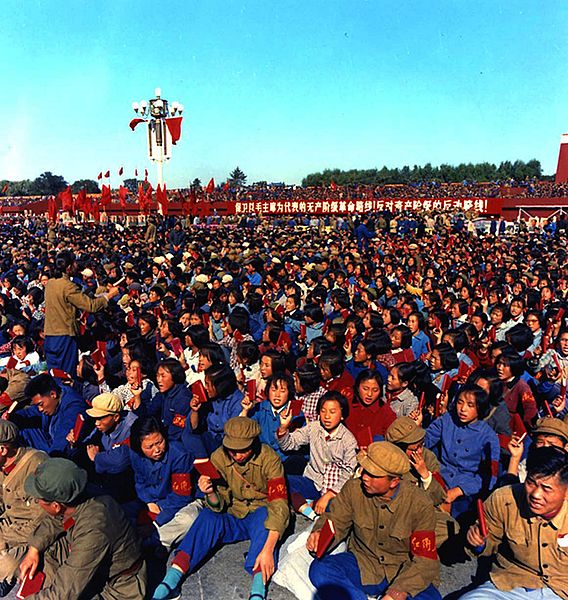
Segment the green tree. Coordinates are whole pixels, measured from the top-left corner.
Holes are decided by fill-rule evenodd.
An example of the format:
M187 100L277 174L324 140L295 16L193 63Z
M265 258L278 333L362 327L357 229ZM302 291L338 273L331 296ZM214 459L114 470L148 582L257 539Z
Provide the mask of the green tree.
M125 187L129 190L129 192L133 194L137 194L138 190L138 185L143 182L142 181L135 178L127 178L129 179L125 179L123 183Z
M48 171L43 173L32 182L32 193L35 195L55 195L66 188L68 184L62 175L54 175L52 172Z
M201 187L201 181L199 178L195 178L190 184L190 189L194 191L196 191L200 189Z
M96 181L89 179L81 179L83 180L78 180L71 184L71 189L73 193L78 193L83 187L87 193L99 193L100 191L99 185Z
M237 166L229 175L229 180L232 184L240 186L245 186L247 177L243 171Z

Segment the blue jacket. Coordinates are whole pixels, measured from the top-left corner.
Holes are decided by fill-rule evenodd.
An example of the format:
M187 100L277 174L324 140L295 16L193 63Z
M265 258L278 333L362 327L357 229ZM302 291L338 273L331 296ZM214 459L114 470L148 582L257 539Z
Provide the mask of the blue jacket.
M194 460L193 455L185 451L183 447L175 442L171 442L163 458L159 461L154 461L133 451L130 451L130 459L135 479L135 488L137 497L146 504L155 503L159 506L161 511L155 520L158 525L162 525L170 521L178 511L194 499L194 491L191 487L190 476Z
M180 441L186 420L190 412L190 402L192 398L192 393L185 383L174 385L171 389L163 393L159 392L147 403L142 403L138 411L139 416L159 416L167 430L168 440Z
M466 425L460 425L449 411L441 417L432 422L426 431L425 445L435 452L441 464L440 474L449 488L460 487L466 496L478 495L482 490L486 492L492 489L496 481L500 452L499 443L497 435L489 425L483 421L479 421Z
M132 411L124 411L121 416L121 419L114 430L109 434L101 434L96 428L85 440L85 444L95 444L102 448L95 457L94 464L96 472L100 474L118 474L127 471L130 467L130 429L137 417Z
M249 416L258 423L261 429L260 440L263 443L271 447L280 457L283 460L291 454L282 451L276 437L276 431L280 425L280 413L287 409L287 404L275 414L272 406L268 400L264 400L256 405ZM294 424L299 417L297 417L294 421Z
M208 403L209 412L206 419L208 431L218 437L223 435L223 431L224 425L229 419L239 415L242 409L241 402L245 395L238 389L226 398L215 398Z
M346 369L352 376L355 380L359 374L363 371L368 369L361 363L356 363L352 357L346 363ZM372 367L373 370L377 371L381 378L384 385L386 385L388 376L388 371L385 366L377 361L375 361Z
M32 447L42 450L53 456L71 458L79 451L76 447L72 448L66 440L67 435L74 427L79 413L84 415L87 406L84 400L72 387L64 385L60 387L61 392L59 405L52 417L41 413L36 406L30 406L15 413L11 418L21 430L39 430L35 436L33 431L29 431L29 438L25 437ZM89 424L85 423L81 438L85 435Z
M419 360L422 355L428 353L429 349L430 341L428 337L423 331L419 331L417 334L412 337L412 349L415 359Z

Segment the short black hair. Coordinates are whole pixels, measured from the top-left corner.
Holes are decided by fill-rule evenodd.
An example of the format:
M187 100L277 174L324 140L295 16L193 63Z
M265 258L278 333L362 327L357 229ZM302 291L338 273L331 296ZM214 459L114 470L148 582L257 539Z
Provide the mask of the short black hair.
M349 403L347 399L344 395L337 391L330 390L321 396L317 403L316 410L318 415L325 401L337 401L340 405L343 421L347 418L349 414Z
M307 362L295 370L302 390L304 394L309 394L317 391L320 386L321 378L321 374L318 366L312 363Z
M527 477L549 477L558 474L560 480L563 485L568 485L568 453L562 449L554 446L546 446L538 447L531 445L529 449L526 463L527 469Z
M217 398L224 399L234 393L238 388L235 372L227 364L222 364L218 365L214 365L205 370L205 376L208 377L215 389Z
M181 384L185 382L185 371L178 360L171 358L162 360L157 364L156 372L159 368L163 368L171 374L174 384Z
M167 442L167 435L164 427L160 420L157 417L151 416L149 417L143 417L136 419L132 425L130 432L130 448L139 455L143 455L141 444L143 438L154 433L160 433Z
M25 397L30 399L37 395L44 396L48 396L53 390L59 396L61 392L61 389L53 377L47 373L43 373L31 379L27 384L24 391Z
M473 395L476 403L477 412L479 420L483 420L489 413L490 409L489 395L482 388L475 384L466 384L459 390L458 398L464 394L469 393ZM456 402L455 407L457 404L457 400Z

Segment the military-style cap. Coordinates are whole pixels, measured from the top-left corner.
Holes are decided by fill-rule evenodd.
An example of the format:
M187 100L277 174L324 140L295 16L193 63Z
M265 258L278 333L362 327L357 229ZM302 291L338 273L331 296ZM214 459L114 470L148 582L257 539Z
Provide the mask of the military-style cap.
M117 395L110 392L106 392L94 397L92 401L92 408L87 409L86 412L90 417L97 418L101 418L113 414L119 414L123 409L123 403Z
M373 476L387 476L398 477L410 471L410 461L404 452L392 443L382 441L372 443L366 451L362 451L357 455L357 459L361 467Z
M255 421L247 417L240 416L229 419L224 426L224 433L223 446L232 450L243 450L249 448L255 439L260 435L261 431L259 424Z
M17 438L19 431L17 426L13 423L9 421L5 420L0 420L0 444L9 444L15 442Z
M568 443L568 424L562 420L552 417L545 417L538 420L533 431L533 437L540 434L548 434L560 437L566 442Z
M62 458L48 458L45 462L41 463L33 474L29 475L24 484L25 493L30 496L50 502L56 501L67 504L76 499L85 489L87 482L87 473L70 460Z
M396 444L400 443L407 444L413 444L423 440L425 436L425 430L418 426L412 418L405 416L399 417L390 425L385 434L386 441Z

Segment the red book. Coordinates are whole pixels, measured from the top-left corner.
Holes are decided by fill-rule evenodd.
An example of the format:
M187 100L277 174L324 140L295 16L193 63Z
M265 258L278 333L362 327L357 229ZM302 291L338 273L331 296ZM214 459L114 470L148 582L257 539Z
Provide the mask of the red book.
M353 335L351 330L349 330L346 332L345 339L345 343L349 346L352 342Z
M106 362L106 360L102 352L98 348L91 353L91 358L95 366L104 366Z
M359 448L366 448L373 443L373 437L371 427L367 426L368 427L362 427L355 432L355 436Z
M194 460L194 468L198 471L200 475L208 477L212 480L218 480L222 478L220 474L209 458L199 458Z
M12 400L6 392L3 392L0 396L0 405L6 407L11 407L13 401Z
M318 559L322 557L331 544L335 536L336 531L333 522L328 519L325 523L320 531L320 534L316 551L316 556Z
M518 413L514 413L510 420L510 426L512 431L515 436L520 437L527 433L526 427L523 421Z
M283 316L285 312L285 308L283 305L279 304L276 308L276 313L282 317L284 317Z
M256 401L257 387L257 383L255 379L251 379L246 382L246 394L249 401L253 403Z
M243 335L239 330L235 330L233 333L233 337L234 339L237 343L241 343L244 339Z
M49 371L50 375L54 378L56 379L60 379L64 381L72 381L72 376L67 373L61 369L54 368Z
M459 365L457 376L457 380L460 381L467 380L467 379L472 372L474 367L467 364L463 361L461 361Z
M19 588L15 597L20 600L27 598L32 595L37 594L41 589L45 580L45 574L37 570L32 580L29 576L30 575L26 575Z
M419 404L418 408L421 413L424 408L425 402L425 392L422 392L420 396Z
M13 356L10 356L6 365L6 368L9 369L15 369L17 364L18 364L18 360Z
M203 323L206 328L208 328L210 324L210 315L207 313L203 313L202 318Z
M479 524L479 528L481 533L484 538L488 536L488 530L484 510L483 500L479 499L477 501L477 508Z
M291 406L292 416L297 418L300 414L302 410L302 404L303 404L302 400L296 399L291 401Z
M443 381L441 391L442 394L447 394L449 391L452 382L452 378L448 375L446 374Z
M154 316L158 319L161 319L163 315L163 311L162 311L161 307L157 306L155 308L154 306L153 312Z
M103 341L97 341L96 345L98 350L101 354L103 362L100 364L105 365L106 363L106 355L107 343Z
M202 405L208 401L206 390L202 381L198 380L193 384L191 385L191 389L192 393L199 401Z
M76 419L75 424L73 430L73 435L76 443L79 440L82 429L85 422L85 417L81 414L79 414Z
M136 382L137 388L141 388L142 386L142 373L140 368L138 367L136 371L137 376L137 380Z
M176 356L180 356L183 352L183 348L181 342L179 338L175 337L174 339L173 337L170 343L172 350Z
M304 324L300 324L300 337L305 338L306 336L306 325Z
M558 312L555 318L555 321L558 322L562 322L564 315L565 311L564 308L559 308Z
M289 350L293 341L291 339L287 332L283 331L279 334L279 336L276 344L277 348L282 349L285 347Z

